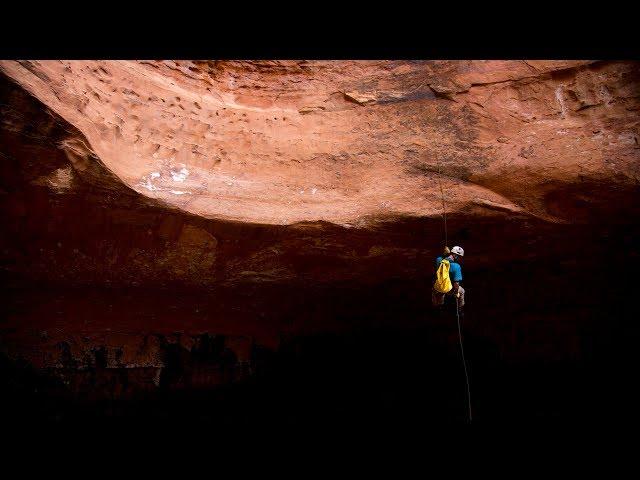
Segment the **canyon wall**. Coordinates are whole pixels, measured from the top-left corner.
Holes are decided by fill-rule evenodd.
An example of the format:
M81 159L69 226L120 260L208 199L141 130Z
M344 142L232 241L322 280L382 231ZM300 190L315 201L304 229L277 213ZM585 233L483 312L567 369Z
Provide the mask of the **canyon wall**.
M393 329L394 335L375 344L415 363L424 351L457 341L449 321L433 317L428 300L433 260L444 243L443 196L449 245L461 244L467 253L464 266L469 305L465 328L476 350L475 377L492 383L496 365L587 362L621 335L628 341L637 334L627 319L633 302L617 301L619 290L633 287L633 278L610 282L609 258L621 255L632 271L640 262L634 240L638 234L640 147L640 63L615 61L1 61L0 204L3 219L0 249L5 298L1 326L3 356L62 380L60 389L90 398L124 398L164 389L190 389L245 381L270 364L273 352L298 351L309 338ZM355 339L332 364L320 351L312 362L328 361L334 370L350 371L363 346ZM404 335L419 335L430 347L411 344ZM367 350L373 365L386 355Z

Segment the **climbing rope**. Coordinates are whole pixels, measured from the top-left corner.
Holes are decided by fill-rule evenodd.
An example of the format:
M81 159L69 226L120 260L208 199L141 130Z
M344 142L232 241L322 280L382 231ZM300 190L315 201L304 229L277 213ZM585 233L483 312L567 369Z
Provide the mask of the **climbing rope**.
M469 379L464 351L462 336L462 332L459 313L459 300L456 295L456 315L460 348L466 383L469 422L472 423L472 412L470 386ZM445 241L445 246L448 246L447 224L446 217L446 210L444 193L441 180L441 162L438 162L438 181L440 189L442 201Z
M468 406L469 422L472 423L472 416L471 399L469 379L467 369L464 351L462 338L461 325L459 315L458 303L458 299L456 296L456 312L459 340L460 348L464 370L466 383L467 395Z
M444 195L441 179L441 162L439 162L438 165L438 181L441 193L442 202L443 210L444 230L445 240L445 247L448 247L447 225L446 216L446 211Z

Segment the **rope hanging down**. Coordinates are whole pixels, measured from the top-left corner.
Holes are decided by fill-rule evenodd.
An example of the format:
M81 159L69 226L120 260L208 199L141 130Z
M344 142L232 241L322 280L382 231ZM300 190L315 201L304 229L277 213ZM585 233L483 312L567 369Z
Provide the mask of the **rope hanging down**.
M468 408L469 422L472 423L472 415L471 400L470 387L469 380L464 352L462 337L460 320L459 316L457 298L456 300L456 312L458 331L459 337L459 341L461 353L465 376L467 392Z
M445 247L448 247L447 223L446 218L446 211L444 194L441 179L441 164L439 161L438 166L438 181L441 193L443 212L444 227L445 243Z
M458 298L456 295L456 315L459 339L459 343L464 371L466 383L468 410L469 422L472 423L472 412L471 401L470 386L465 357L462 336L462 332L459 314ZM447 224L446 217L445 199L441 179L441 161L438 164L438 181L440 189L442 201L445 241L445 246L448 246Z

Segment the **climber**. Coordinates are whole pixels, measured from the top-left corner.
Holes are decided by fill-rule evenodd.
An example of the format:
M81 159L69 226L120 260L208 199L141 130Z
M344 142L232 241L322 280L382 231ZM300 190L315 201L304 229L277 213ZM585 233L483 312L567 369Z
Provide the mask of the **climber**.
M454 246L450 251L446 246L443 255L436 258L435 265L437 271L443 260L447 260L449 264L448 270L450 283L450 289L448 287L437 289L435 283L432 292L432 304L437 307L442 307L445 302L445 296L448 295L457 299L458 311L459 315L463 316L463 309L465 301L464 297L465 293L464 288L459 284L462 280L461 262L464 255L464 250L459 246ZM441 290L449 290L444 292Z

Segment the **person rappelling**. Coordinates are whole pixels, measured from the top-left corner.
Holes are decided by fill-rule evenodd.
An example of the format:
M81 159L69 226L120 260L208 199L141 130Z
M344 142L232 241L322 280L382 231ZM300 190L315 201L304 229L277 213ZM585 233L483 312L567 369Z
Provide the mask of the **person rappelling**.
M455 297L459 316L463 317L463 309L465 302L465 290L459 283L463 281L461 265L464 254L463 248L459 246L455 246L450 250L446 246L443 255L437 257L435 261L436 274L434 284L432 290L432 303L434 307L443 308L446 296Z
M465 290L460 284L462 277L461 263L465 253L462 247L455 245L452 249L448 249L447 215L444 191L441 180L441 166L439 162L438 167L438 182L441 194L443 214L444 240L445 245L443 255L437 257L435 262L436 272L432 292L432 305L438 309L439 316L443 313L446 296L455 298L456 309L455 309L461 357L465 375L468 413L469 422L473 421L470 383L464 351L461 322L465 300Z

